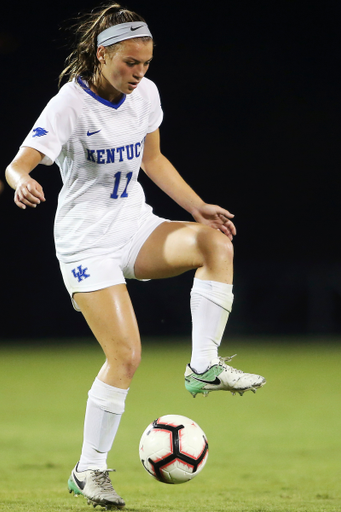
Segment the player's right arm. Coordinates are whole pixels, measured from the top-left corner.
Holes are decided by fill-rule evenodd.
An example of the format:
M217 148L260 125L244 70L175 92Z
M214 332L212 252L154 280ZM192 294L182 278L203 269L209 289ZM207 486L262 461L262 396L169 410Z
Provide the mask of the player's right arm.
M45 201L45 198L43 190L40 184L30 176L30 172L41 162L44 157L44 154L30 147L22 147L16 156L6 170L6 179L9 185L15 190L14 199L15 204L21 209L25 209L27 206L35 208L40 203Z
M18 153L6 171L6 180L15 191L14 201L19 208L24 209L28 206L34 208L45 200L43 189L39 183L30 176L31 171L40 163L48 166L52 165L60 153L62 146L69 138L75 129L81 112L85 94L80 94L82 88L73 82L69 82L62 87L58 93L48 103L36 121L32 129L24 140Z

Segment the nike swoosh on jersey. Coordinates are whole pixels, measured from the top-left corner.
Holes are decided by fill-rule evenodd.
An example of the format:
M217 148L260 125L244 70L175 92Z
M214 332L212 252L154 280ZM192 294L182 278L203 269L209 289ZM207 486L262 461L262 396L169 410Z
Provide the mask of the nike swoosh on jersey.
M132 30L130 31L135 31L142 27L143 25L139 26L134 28L134 27L129 28Z
M198 381L202 382L206 384L216 385L220 385L221 383L220 379L217 376L214 381L211 381L198 378L193 376L194 379Z
M86 480L82 481L78 480L78 479L73 471L73 477L78 487L82 490L84 489L86 482Z
M87 134L87 136L90 136L100 132L101 130L102 129L92 132L88 131Z

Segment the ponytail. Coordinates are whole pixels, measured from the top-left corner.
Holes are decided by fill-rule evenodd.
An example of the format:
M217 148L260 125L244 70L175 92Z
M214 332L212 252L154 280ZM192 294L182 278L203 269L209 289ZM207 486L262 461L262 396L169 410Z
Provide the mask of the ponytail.
M123 23L139 21L146 22L143 18L134 12L123 8L119 4L115 3L102 7L87 14L80 16L77 23L70 28L75 32L77 39L76 47L68 57L65 62L65 67L59 76L59 86L64 78L68 77L68 82L79 76L90 83L95 76L99 67L99 62L97 58L97 35L109 27Z

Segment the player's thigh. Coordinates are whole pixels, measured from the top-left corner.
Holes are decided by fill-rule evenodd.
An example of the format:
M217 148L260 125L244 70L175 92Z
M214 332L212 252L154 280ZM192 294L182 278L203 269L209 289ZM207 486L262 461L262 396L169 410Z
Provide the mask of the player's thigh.
M75 293L74 297L81 311L94 335L100 344L106 356L109 361L126 361L127 364L138 365L141 353L141 347L139 331L133 307L125 284L119 284L95 291Z
M192 269L196 269L202 266L211 258L218 258L220 254L226 254L227 248L231 244L228 238L220 232L202 224L191 222L165 222L156 228L143 245L135 261L135 276L139 279L155 279L175 276Z

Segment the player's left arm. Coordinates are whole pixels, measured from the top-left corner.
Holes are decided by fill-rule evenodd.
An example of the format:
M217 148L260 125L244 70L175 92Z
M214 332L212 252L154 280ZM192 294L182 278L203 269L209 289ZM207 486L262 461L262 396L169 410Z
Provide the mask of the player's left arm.
M217 205L208 204L203 201L186 182L167 158L161 153L160 146L160 140L159 129L146 135L142 164L141 167L151 180L161 189L183 208L190 213L197 222L209 225L213 228L218 229L228 236L231 240L236 233L236 229L231 219L235 216L227 210Z

